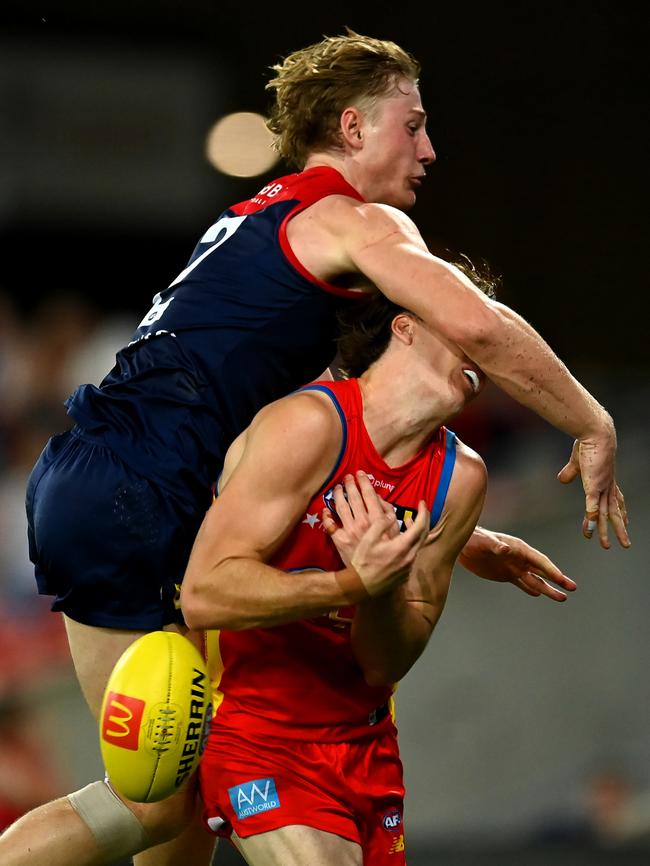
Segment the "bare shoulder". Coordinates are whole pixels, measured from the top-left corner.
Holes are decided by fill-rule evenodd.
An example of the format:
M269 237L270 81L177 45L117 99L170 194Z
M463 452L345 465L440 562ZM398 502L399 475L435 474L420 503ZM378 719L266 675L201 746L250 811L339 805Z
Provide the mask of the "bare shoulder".
M263 407L256 415L251 423L248 433L249 438L263 431L266 436L271 430L283 432L292 437L313 435L318 439L320 444L340 425L338 413L330 397L318 389L298 391Z
M450 505L458 507L462 501L470 502L484 495L487 485L488 478L486 465L480 455L461 440L457 438L456 443L456 460L447 500Z
M261 469L266 480L275 483L280 479L309 484L322 475L326 477L338 455L342 439L342 428L338 413L328 395L318 391L301 391L283 398L268 405L258 412L248 428L233 444L227 456L224 468L223 485L235 475L247 478L252 474L258 477Z
M332 195L319 200L304 213L334 236L341 236L351 231L365 235L369 233L386 234L396 232L403 233L412 238L422 239L420 233L412 219L397 208L384 204L369 202L361 202L348 196Z

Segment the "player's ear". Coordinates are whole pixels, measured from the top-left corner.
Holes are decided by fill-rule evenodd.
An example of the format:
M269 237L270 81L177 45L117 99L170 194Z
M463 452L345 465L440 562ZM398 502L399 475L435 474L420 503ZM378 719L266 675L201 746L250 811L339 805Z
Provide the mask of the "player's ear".
M359 150L362 146L363 138L363 116L361 111L355 106L349 106L341 113L340 124L341 132L344 143L355 151Z
M391 326L391 330L397 339L407 345L412 344L414 333L414 323L412 317L406 313L400 313L394 317Z

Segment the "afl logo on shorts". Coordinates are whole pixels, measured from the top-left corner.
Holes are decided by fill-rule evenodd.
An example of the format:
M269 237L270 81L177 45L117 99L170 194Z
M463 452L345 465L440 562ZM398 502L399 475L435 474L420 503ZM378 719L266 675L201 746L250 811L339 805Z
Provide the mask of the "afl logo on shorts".
M401 825L402 820L400 810L394 809L383 816L382 820L382 824L385 829L391 832L397 832Z

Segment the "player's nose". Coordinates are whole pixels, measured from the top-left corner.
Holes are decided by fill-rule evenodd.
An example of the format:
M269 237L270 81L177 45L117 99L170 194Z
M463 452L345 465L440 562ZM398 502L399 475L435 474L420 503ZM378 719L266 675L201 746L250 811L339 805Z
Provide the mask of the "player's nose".
M426 165L432 164L436 159L436 154L429 137L425 132L420 145L418 155L418 160L421 164Z

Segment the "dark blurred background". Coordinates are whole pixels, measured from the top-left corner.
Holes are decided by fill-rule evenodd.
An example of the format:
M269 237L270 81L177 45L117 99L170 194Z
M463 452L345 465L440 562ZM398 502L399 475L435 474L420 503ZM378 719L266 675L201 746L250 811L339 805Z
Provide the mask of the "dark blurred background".
M433 251L450 258L464 253L504 278L500 297L527 318L614 416L619 430L621 479L631 512L634 549L601 551L578 535L582 505L579 488L562 489L553 479L569 454L570 441L491 388L456 425L463 437L484 454L492 479L483 522L521 535L548 552L581 587L565 606L526 598L510 587L486 586L460 570L447 610L425 656L399 689L398 710L409 792L408 819L414 863L547 863L635 862L647 856L650 816L648 577L648 372L648 23L646 11L631 3L453 4L326 3L322 9L200 0L123 2L3 0L0 17L0 718L9 754L22 756L24 785L17 794L15 768L0 776L0 812L6 800L5 820L56 792L90 781L100 769L94 728L76 691L59 622L34 594L26 551L22 502L26 474L48 435L68 425L61 402L80 381L99 381L159 291L182 270L198 238L225 206L250 196L287 167L280 165L252 177L229 177L205 158L206 135L217 119L233 111L266 112L268 68L287 53L345 28L399 42L422 62L421 88L437 158L412 214Z
M485 259L504 277L504 299L528 317L569 364L601 365L606 369L648 365L644 334L648 188L647 17L631 3L425 4L404 10L391 3L326 3L327 10L292 14L274 4L215 3L207 0L116 2L4 0L2 14L0 105L3 119L0 218L4 285L28 308L50 293L56 280L107 308L132 306L137 310L184 265L201 229L231 200L245 198L260 187L260 179L232 180L218 174L201 159L204 135L219 114L235 110L266 111L268 67L290 50L349 27L398 42L418 56L423 66L421 86L438 161L412 215L434 245Z

